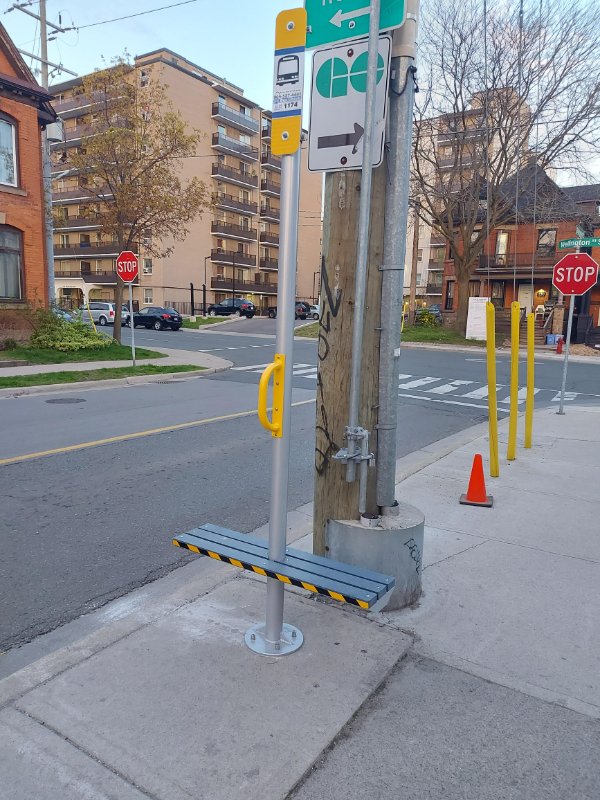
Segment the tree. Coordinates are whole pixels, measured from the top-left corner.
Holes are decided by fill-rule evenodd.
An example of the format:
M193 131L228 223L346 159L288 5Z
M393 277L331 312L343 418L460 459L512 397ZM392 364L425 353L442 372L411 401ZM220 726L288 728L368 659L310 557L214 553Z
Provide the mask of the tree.
M207 205L207 189L196 177L185 181L181 178L181 159L194 156L201 134L195 130L188 131L181 115L168 100L165 86L144 67L144 75L124 58L118 58L108 67L83 77L81 91L91 102L89 121L85 124L80 148L69 156L69 163L79 176L79 181L96 201L88 213L101 228L102 234L114 241L116 250L139 250L139 243L143 238L145 252L156 257L166 257L173 249L173 242L184 239L193 220ZM124 282L116 278L114 338L121 341L121 308Z
M468 304L468 282L486 241L488 219L490 229L520 218L520 195L535 192L539 168L580 170L594 152L600 131L600 79L595 32L600 24L600 4L584 0L510 0L506 3L488 4L486 36L482 0L424 0L421 18L420 68L413 142L413 187L422 218L447 239L454 264L458 294L457 330L465 333Z

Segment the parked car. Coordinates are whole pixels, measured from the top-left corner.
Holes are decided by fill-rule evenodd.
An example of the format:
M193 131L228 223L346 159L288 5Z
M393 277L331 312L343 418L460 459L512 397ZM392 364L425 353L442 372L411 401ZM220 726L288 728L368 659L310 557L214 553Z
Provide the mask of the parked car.
M415 313L415 324L420 324L430 317L432 318L435 325L442 325L442 314L440 304L433 304L428 307L417 309Z
M109 324L114 324L115 308L115 304L110 302L93 301L83 306L79 310L82 319L85 323L90 321L90 314L93 321L101 326Z
M52 313L56 316L62 320L70 323L75 321L75 317L69 312L61 308L57 307L52 307Z
M129 326L130 320L130 314L129 307L126 305L122 305L122 314L121 316L122 324L126 326Z
M138 312L134 312L134 317L133 322L134 328L138 326L144 326L148 329L153 328L156 330L161 330L169 328L175 331L180 329L183 321L182 318L176 310L172 308L150 306L144 308Z
M318 320L320 317L320 306L318 305L311 305L309 306L310 312L310 314L314 320Z
M301 319L305 320L310 312L310 308L309 304L302 302L295 302L295 319ZM276 318L277 314L277 306L267 308L267 313L269 318Z
M249 319L255 315L256 311L255 305L249 300L242 298L229 298L218 303L210 305L207 312L209 316L234 316L239 317L243 316Z

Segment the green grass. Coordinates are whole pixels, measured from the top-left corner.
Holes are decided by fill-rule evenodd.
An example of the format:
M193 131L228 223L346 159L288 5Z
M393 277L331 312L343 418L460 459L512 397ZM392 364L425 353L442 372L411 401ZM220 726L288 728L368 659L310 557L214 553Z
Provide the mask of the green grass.
M405 326L402 335L402 341L409 342L439 344L447 344L468 346L485 347L485 342L471 339L467 339L459 334L451 328L447 328L440 326L432 328L425 326Z
M190 329L197 329L205 325L209 325L225 321L230 318L227 317L197 317L195 322L190 321L188 318L183 321L183 327Z
M154 375L168 373L181 373L204 369L196 365L184 364L167 366L145 365L114 368L104 368L93 370L83 370L45 373L5 377L0 376L0 388L20 388L41 385L66 384L83 381L95 381L134 376Z
M0 351L0 360L21 360L26 361L33 365L99 361L114 361L131 359L131 347L114 343L107 347L101 348L88 348L71 352L63 352L51 349L31 348L26 346L22 346L9 350ZM140 359L161 358L166 354L142 348L136 348L136 357Z
M465 338L460 335L451 328L439 327L431 328L424 326L405 326L402 336L402 340L406 342L410 342L436 344L446 344L481 347L485 346L485 342ZM311 338L318 338L318 333L319 323L315 322L295 330L295 336Z

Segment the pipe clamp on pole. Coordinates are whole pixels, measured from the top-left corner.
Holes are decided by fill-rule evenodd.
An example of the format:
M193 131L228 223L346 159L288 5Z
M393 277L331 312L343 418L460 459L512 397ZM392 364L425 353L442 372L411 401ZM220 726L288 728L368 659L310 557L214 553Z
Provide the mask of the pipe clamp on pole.
M285 354L275 354L273 362L266 367L261 376L258 391L258 416L263 427L271 432L274 438L281 438L283 429L284 372L285 366ZM271 377L273 377L273 396L272 419L268 418L268 387Z

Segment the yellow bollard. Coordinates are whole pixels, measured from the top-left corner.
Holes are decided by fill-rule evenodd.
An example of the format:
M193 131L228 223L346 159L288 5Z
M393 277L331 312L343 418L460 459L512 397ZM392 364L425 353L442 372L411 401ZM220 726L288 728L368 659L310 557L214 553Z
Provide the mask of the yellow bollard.
M487 302L486 309L487 367L488 395L489 440L490 470L491 477L498 477L500 473L499 466L498 443L497 398L496 358L495 335L495 308L492 302Z
M520 303L514 300L511 305L511 361L510 384L510 406L507 460L515 460L516 456L517 436L518 400L519 382L519 337L520 315Z
M532 448L532 436L535 392L534 387L535 359L535 317L534 313L529 313L527 317L527 387L526 400L525 423L525 435L524 444L525 448Z

